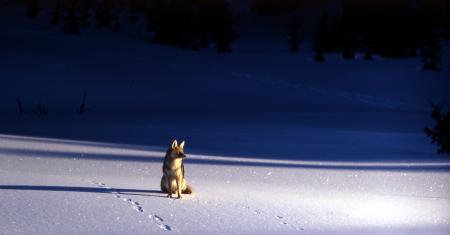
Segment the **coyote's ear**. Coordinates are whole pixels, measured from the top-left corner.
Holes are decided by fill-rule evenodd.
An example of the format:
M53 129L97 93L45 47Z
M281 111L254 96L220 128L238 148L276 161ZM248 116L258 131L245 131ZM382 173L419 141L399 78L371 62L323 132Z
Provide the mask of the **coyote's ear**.
M185 148L184 147L185 141L182 141L180 145L178 147L181 149Z
M174 140L171 147L173 149L177 148L177 144L178 146L177 141L178 140Z

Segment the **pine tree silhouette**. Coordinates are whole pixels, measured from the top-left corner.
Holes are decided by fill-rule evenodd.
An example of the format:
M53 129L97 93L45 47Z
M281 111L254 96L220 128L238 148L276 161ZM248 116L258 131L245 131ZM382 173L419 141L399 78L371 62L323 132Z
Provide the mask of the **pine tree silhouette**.
M119 32L120 30L120 22L117 16L115 19L114 17L114 22L112 26L112 31L115 32Z
M441 49L439 44L439 40L438 36L434 33L429 33L429 34L423 47L421 51L422 63L422 69L424 70L437 71L441 71L441 66L442 58Z
M291 23L288 25L290 30L289 33L284 34L287 36L287 41L289 45L289 50L292 52L299 52L300 48L301 38L303 36L301 30L302 25L299 21L296 15L294 15Z
M79 35L80 33L80 18L78 15L78 7L74 4L76 3L71 3L66 10L66 15L63 17L65 21L65 23L63 27L63 31L66 33L75 35Z
M98 6L95 12L95 16L97 24L97 28L101 29L104 28L111 28L112 16L111 10L112 12L112 7L110 1L108 0L100 0L98 4Z
M90 10L89 6L85 5L82 5L80 8L80 27L82 28L86 28L90 26L89 20L91 16Z
M235 41L238 36L233 30L233 22L232 15L227 2L223 0L217 0L214 5L213 12L215 13L214 24L212 30L212 38L215 43L218 52L231 52L231 42Z
M134 25L137 24L137 23L139 19L139 18L136 12L131 10L130 12L129 19L130 23Z
M446 40L450 40L450 4L447 0L447 3L444 12L444 16L445 16L443 21L445 22L445 27L444 25L445 31L444 36Z
M445 115L441 114L443 105L437 105L432 103L432 113L431 117L434 119L435 123L434 127L432 128L425 127L424 132L431 138L431 142L436 144L438 147L438 154L450 154L450 110Z
M325 62L325 58L324 55L326 48L329 48L328 41L328 37L327 20L327 16L326 14L322 14L318 28L315 33L313 41L313 49L315 52L315 54L313 58L315 62Z
M138 12L141 10L143 10L141 1L135 0L130 0L128 1L127 2L128 5L127 5L129 13L128 19L131 24L135 25L138 23L139 19Z
M345 59L354 59L356 54L357 44L357 40L356 35L352 32L346 32L345 31L343 32L342 45L341 43L342 57Z
M180 46L182 44L182 38L183 32L186 28L186 24L189 17L189 9L187 6L187 1L179 0L169 1L159 0L155 0L152 4L147 14L147 29L154 33L153 40L155 42L160 43Z
M198 44L199 48L205 48L209 46L212 40L211 35L211 31L210 29L215 26L214 25L211 19L215 16L212 15L214 14L210 9L209 5L214 3L212 1L210 2L206 1L198 5L198 10L196 14L196 29L198 32Z
M63 8L61 3L58 1L54 3L53 8L49 14L51 18L50 23L54 25L59 25L63 16L62 11L63 13Z
M40 5L39 0L27 0L27 3L26 14L29 18L34 19L38 17L40 9Z

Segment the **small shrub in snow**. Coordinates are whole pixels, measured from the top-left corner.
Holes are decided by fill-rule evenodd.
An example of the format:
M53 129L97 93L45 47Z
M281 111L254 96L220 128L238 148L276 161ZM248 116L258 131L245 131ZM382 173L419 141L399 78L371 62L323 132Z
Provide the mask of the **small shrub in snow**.
M318 51L318 53L317 51L313 58L315 62L325 62L325 58L323 52Z
M90 107L89 109L86 105L86 99L87 93L85 92L84 91L83 96L82 103L80 105L77 109L76 111L79 115L80 114L86 113L90 111Z
M371 52L367 50L364 55L363 58L365 60L372 60L373 58Z
M112 31L115 32L119 32L120 30L120 22L118 18L119 17L114 17L114 22L112 26Z
M32 109L32 113L39 117L42 116L46 116L48 114L48 110L47 106L46 106L40 101L39 100L35 108Z
M450 110L445 115L441 113L442 111L443 105L430 104L432 105L432 115L431 115L435 122L434 128L425 127L424 132L431 138L431 142L436 144L438 148L438 154L450 154Z
M22 116L24 113L23 108L23 104L20 98L16 98L17 109L20 116Z

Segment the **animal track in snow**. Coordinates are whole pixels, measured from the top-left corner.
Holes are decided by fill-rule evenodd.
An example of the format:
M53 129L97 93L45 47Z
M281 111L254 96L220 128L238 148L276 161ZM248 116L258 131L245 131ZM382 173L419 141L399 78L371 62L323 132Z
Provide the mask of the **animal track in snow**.
M157 220L162 222L163 221L164 221L162 218L156 215L154 215L154 218Z
M122 197L119 192L112 190L114 189L101 182L89 181L92 185L95 185L100 188L107 189L109 193L113 194L115 198L120 199L125 203L129 203L132 208L136 211L140 213L144 213L145 211L141 203L131 200L133 199ZM159 216L155 214L149 214L148 216L153 223L154 223L160 228L166 231L173 231L172 227L168 225L163 223L164 219Z
M142 206L140 206L140 203L136 202L131 199L127 198L122 198L122 201L130 203L134 210L138 211L139 212L144 212L144 210Z
M249 206L243 205L245 206L237 206L244 209L249 210L256 215L267 215L268 213L262 210L256 209L254 209ZM277 219L280 224L284 225L288 225L288 224L284 219L284 217L279 215L278 215L273 216Z
M278 215L276 215L275 218L279 220L280 220L280 224L282 224L287 225L288 223L284 221L282 221L283 217Z
M140 212L144 212L144 209L140 206L136 206L132 207L137 211Z
M147 217L149 217L151 221L155 223L162 229L163 229L167 231L171 231L172 229L171 227L163 223L164 220L160 217L157 215L153 215L151 214Z
M298 227L296 225L288 223L285 217L277 214L273 214L268 211L267 211L260 209L256 209L253 207L243 204L235 203L237 204L233 204L233 207L239 210L240 210L244 209L253 214L259 217L260 216L264 217L270 220L271 219L277 223L283 225L281 226L285 225L293 228L298 231L299 230L304 230L304 228ZM191 200L196 203L203 204L213 205L218 206L223 204L219 203L218 203L206 200L195 199Z
M253 210L253 213L256 214L261 214L263 212L259 210Z

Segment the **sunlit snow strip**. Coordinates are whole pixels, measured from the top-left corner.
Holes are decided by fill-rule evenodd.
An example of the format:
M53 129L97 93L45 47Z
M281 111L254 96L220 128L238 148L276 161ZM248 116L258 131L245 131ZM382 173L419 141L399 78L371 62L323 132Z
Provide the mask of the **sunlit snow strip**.
M343 162L335 161L316 161L294 160L279 160L259 159L243 158L229 157L205 155L192 155L192 158L203 159L209 159L213 158L215 160L235 162L250 163L260 163L275 164L273 163L284 165L282 164L289 165L310 166L349 167L383 167L387 168L392 167L392 168L399 167L413 167L417 166L428 167L450 167L450 161L434 162L423 162L425 161L418 162L416 161L412 163L410 162L362 162L347 161Z
M164 156L165 152L151 150L147 147L126 145L103 143L101 142L79 141L60 139L32 137L0 134L0 151L6 151L10 153L14 153L14 151L31 151L50 152L72 154L94 154L114 156L145 157L160 158ZM316 167L343 168L347 167L356 168L383 168L387 169L404 168L413 168L417 167L450 169L450 161L446 160L439 161L389 162L337 161L318 161L296 160L285 160L263 159L232 157L192 154L188 154L188 159L195 161L208 161L212 164L216 161L233 164L242 163L248 163L266 165L275 164L279 166L306 167Z

